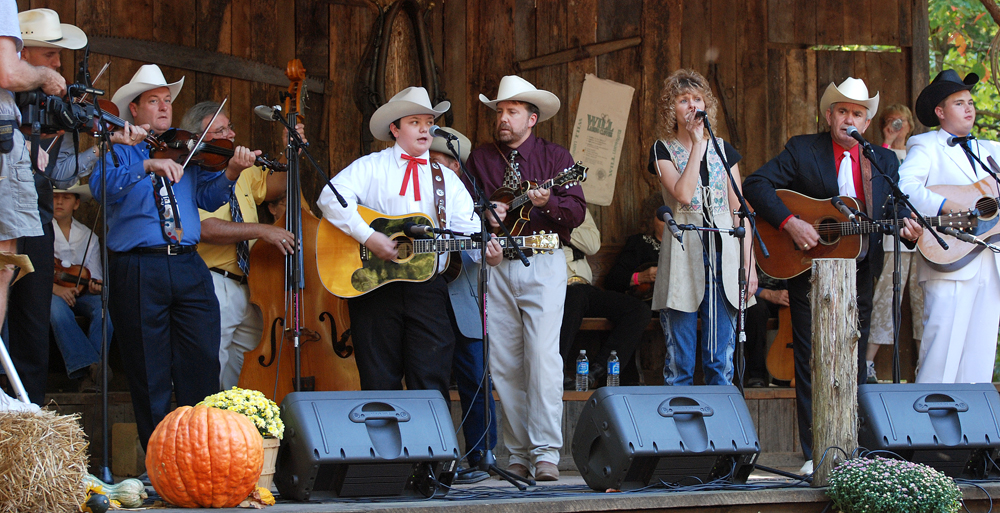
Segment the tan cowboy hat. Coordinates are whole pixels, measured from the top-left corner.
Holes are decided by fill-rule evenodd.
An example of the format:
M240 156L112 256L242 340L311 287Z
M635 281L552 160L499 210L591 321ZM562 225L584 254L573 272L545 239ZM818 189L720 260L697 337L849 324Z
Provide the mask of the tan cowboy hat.
M58 13L50 9L33 9L18 13L18 17L23 45L29 47L61 48L74 50L82 48L87 45L87 35L79 28L70 24L61 24Z
M430 114L436 118L448 110L451 105L449 101L443 101L432 107L429 96L425 88L413 86L402 90L375 111L372 115L369 125L372 134L379 140L393 142L389 126L392 122L406 116L425 114Z
M75 194L79 197L81 201L86 201L92 198L92 196L89 185L79 183L67 189L53 189L53 194Z
M531 103L539 109L538 123L551 118L559 111L561 104L559 98L554 94L548 91L540 90L524 79L515 75L509 75L502 78L499 85L497 98L491 101L483 94L479 95L479 100L494 111L498 103L504 101L519 101Z
M458 140L452 143L459 152L462 163L466 162L471 151L472 143L465 135L452 128L445 127L442 129L456 136ZM434 137L429 151L436 151L452 157L452 152L447 146L447 142L444 138L438 137Z
M870 120L874 118L878 110L879 98L879 92L873 97L868 97L869 91L863 80L849 77L836 87L833 82L829 84L820 101L820 112L823 113L827 111L831 104L845 102L865 106L868 111L867 119Z
M129 82L117 90L113 96L112 101L119 109L121 119L130 123L134 122L128 105L135 97L145 92L162 87L168 87L173 101L178 97L184 82L184 77L173 83L167 83L159 67L154 64L148 64L140 67Z

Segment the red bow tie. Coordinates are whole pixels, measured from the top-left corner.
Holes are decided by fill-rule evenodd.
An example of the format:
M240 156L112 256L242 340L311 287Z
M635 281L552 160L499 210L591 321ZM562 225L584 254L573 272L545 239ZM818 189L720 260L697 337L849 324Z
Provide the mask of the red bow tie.
M427 163L426 159L413 157L407 154L403 153L402 158L408 161L407 167L399 194L400 196L404 196L411 177L413 178L413 195L415 201L421 201L419 182L418 165L422 165Z

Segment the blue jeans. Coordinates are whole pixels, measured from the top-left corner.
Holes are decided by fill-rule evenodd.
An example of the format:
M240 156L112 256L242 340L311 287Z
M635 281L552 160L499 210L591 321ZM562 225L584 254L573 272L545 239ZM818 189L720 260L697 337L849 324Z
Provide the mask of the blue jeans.
M483 348L481 340L464 337L456 329L456 341L452 369L458 389L464 419L463 430L469 467L476 467L482 456L481 452L486 450L485 436L486 428L484 423L483 394L480 384L487 385L482 379L484 368ZM497 439L495 404L490 385L488 405L492 422L489 426L490 442L489 450L494 449Z
M705 293L697 312L683 312L671 309L660 310L660 319L665 338L666 350L663 374L665 385L692 385L698 347L697 324L699 316L702 320L701 341L700 345L705 383L709 385L731 385L734 373L733 356L735 345L735 335L736 311L727 302L721 281L721 254L716 254L714 267L710 269L708 257L705 257ZM714 309L710 298L712 289L715 293ZM713 340L712 326L716 327Z
M85 369L91 364L100 362L102 342L101 313L101 295L86 294L77 298L75 306L71 307L59 296L51 295L51 325L55 340L66 366L67 374L71 379L83 377ZM85 317L89 322L87 334L81 329L75 318L76 314ZM112 326L109 318L108 323L108 341L112 335Z

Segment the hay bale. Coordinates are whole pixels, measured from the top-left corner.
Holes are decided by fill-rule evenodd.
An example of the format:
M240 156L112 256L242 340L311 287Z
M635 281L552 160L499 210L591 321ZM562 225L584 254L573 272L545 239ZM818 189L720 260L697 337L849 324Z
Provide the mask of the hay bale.
M0 413L0 513L27 512L77 512L86 495L82 479L87 473L87 441L77 415L61 415L44 410L38 413L10 412Z

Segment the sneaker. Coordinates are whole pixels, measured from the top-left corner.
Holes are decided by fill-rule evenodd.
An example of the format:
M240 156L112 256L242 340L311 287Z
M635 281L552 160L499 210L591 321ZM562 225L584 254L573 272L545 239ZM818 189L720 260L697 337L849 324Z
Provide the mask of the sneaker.
M748 378L746 387L750 388L764 388L768 386L766 379L754 377L756 378Z
M877 384L878 380L876 374L875 365L873 361L867 361L867 378L866 382L869 384Z
M800 469L799 474L807 476L814 474L813 460L807 460L804 465Z

